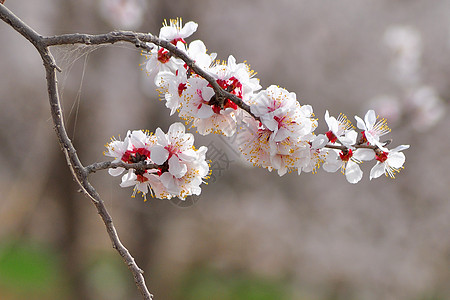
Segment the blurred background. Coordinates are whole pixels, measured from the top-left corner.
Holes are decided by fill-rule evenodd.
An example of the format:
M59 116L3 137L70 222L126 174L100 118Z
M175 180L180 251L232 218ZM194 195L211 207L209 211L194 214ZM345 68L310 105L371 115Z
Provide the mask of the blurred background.
M118 28L158 34L164 19L179 17L200 24L191 40L200 39L222 60L233 54L238 62L247 61L257 73L263 87L275 84L295 93L301 104L311 104L319 121L318 133L326 130L323 117L326 109L333 115L363 116L370 107L387 120L391 128L392 147L410 143L405 166L395 180L383 177L369 182L370 163L361 166L365 175L360 183L351 186L340 173L289 174L280 178L277 174L242 164L232 148L233 141L216 136L196 137L196 145L209 145L213 175L200 196L183 202L130 198L132 190L119 188L120 179L101 172L92 175L91 180L111 213L121 238L144 271L149 288L157 299L182 300L219 299L287 300L382 299L434 300L450 299L450 212L448 106L450 95L450 0L345 0L335 1L277 0L184 1L178 0L60 0L18 1L6 0L5 5L42 35L81 32L101 34ZM31 44L5 24L0 25L0 299L140 299L131 275L110 243L103 224L89 200L78 192L58 145L51 123L42 61ZM124 135L128 129L166 129L179 118L172 116L159 99L152 81L138 66L145 60L133 45L117 44L103 47L68 46L51 49L60 67L59 83L68 131L84 164L107 160L102 154L110 137Z

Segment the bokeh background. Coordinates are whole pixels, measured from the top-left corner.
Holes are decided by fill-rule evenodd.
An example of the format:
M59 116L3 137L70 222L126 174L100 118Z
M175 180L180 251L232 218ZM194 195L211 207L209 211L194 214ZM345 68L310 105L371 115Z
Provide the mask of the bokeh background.
M196 137L196 145L209 145L214 175L200 196L184 202L130 198L131 190L119 188L119 179L100 171L90 178L110 211L123 241L145 272L147 282L156 299L280 300L383 299L433 300L450 299L450 177L448 101L450 97L450 0L277 0L191 0L148 0L62 0L18 1L8 0L4 4L41 34L48 35L73 32L102 33L119 28L158 34L163 19L177 17L198 22L200 28L190 40L200 39L222 60L233 54L239 62L246 60L257 73L263 87L276 84L296 93L301 104L312 104L320 123L317 133L325 130L323 118L326 108L332 114L363 115L371 107L387 120L392 130L393 146L410 143L405 168L394 180L385 177L369 181L370 162L363 165L365 176L357 185L350 185L342 174L290 174L283 176L243 164L229 146L234 142L216 136ZM89 199L78 193L58 146L51 122L42 63L33 46L4 23L0 25L0 299L140 299L128 269L112 248L102 223ZM128 129L166 129L179 118L172 116L159 99L151 80L138 66L145 60L133 45L117 44L103 47L67 46L52 49L62 71L59 77L64 113L70 135L84 164L107 160L102 154L110 137L125 134Z

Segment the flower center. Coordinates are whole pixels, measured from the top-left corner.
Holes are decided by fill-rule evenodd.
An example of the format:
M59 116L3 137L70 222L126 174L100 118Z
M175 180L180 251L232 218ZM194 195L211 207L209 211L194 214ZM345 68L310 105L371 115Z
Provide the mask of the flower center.
M331 143L335 143L337 139L336 135L331 131L328 131L326 134L327 137Z
M183 91L187 89L186 83L180 83L178 87L178 93L181 98Z
M159 61L164 64L167 63L170 59L171 55L170 55L169 51L163 48L161 48L158 52L158 61Z
M380 161L382 163L386 161L388 157L388 153L383 151L380 151L376 153L376 160Z
M351 149L347 149L349 150L341 151L339 154L342 161L347 162L349 161L353 154Z

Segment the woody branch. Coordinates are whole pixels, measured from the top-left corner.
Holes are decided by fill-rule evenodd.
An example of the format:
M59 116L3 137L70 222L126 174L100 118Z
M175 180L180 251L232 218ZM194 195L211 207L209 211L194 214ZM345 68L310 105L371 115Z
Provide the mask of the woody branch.
M41 56L46 73L47 87L52 118L54 126L62 152L64 153L69 168L75 180L80 187L84 194L90 198L105 225L108 234L111 240L113 248L116 249L126 264L134 277L135 283L143 299L149 300L153 297L146 286L142 271L138 266L128 250L121 242L111 217L98 193L88 180L88 175L96 169L96 166L89 168L83 166L76 152L77 152L68 135L64 123L58 90L56 74L55 70L59 70L49 49L50 44L46 43L46 38L39 34L16 16L2 4L0 4L0 18L34 45Z

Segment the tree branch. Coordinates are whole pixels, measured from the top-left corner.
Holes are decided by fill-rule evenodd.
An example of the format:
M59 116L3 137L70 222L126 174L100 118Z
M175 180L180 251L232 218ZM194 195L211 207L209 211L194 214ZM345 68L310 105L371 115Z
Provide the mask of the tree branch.
M137 33L129 31L114 31L109 33L96 35L82 34L67 34L47 37L43 37L43 44L48 47L51 46L73 44L98 45L103 44L113 44L119 42L127 42L133 44L137 47L141 48L148 52L152 49L152 46L146 43L152 43L158 46L166 49L174 56L179 58L185 62L187 66L197 74L206 80L207 80L214 90L218 99L222 99L222 103L225 99L229 99L256 119L259 120L250 110L250 106L245 103L242 99L220 87L213 76L201 68L184 52L168 41L160 39L151 34Z
M103 170L111 168L117 168L121 167L127 170L132 169L134 169L138 171L142 170L143 171L150 169L158 169L159 166L155 164L146 164L145 162L141 162L135 163L130 164L122 162L122 161L114 163L110 161L106 161L104 162L100 162L94 163L85 167L86 172L89 173L95 173L96 171Z
M62 114L62 110L60 102L55 69L58 69L53 57L50 52L44 38L17 17L2 4L0 4L0 18L12 27L34 45L41 56L43 60L46 73L47 85L52 118L59 143L64 154L68 165L73 177L83 191L91 200L96 207L99 215L104 223L108 234L111 240L113 248L117 250L125 262L132 273L137 287L144 299L149 300L153 298L146 286L142 271L138 266L128 250L122 244L113 223L112 219L99 195L88 180L88 176L91 171L83 166L77 155L76 150L67 134Z

